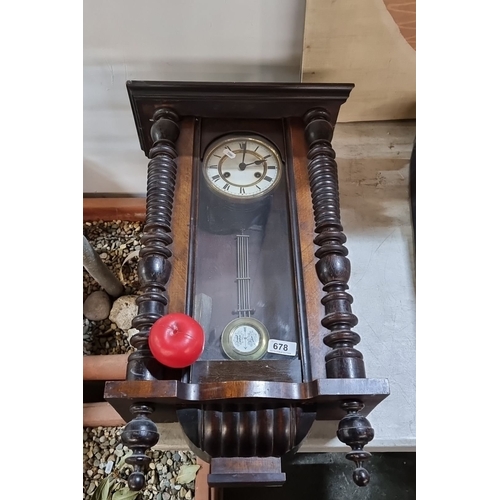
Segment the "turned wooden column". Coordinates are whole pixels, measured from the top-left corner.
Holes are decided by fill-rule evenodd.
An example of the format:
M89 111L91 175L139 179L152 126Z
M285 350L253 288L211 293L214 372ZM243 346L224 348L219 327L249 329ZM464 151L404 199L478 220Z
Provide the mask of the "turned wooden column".
M178 116L171 110L161 109L155 112L151 129L152 147L149 152L150 161L148 167L146 206L146 217L141 242L142 246L139 256L138 272L141 294L137 299L138 313L131 325L139 331L129 340L136 349L128 358L127 373L127 380L153 380L162 378L164 369L153 357L149 348L148 340L151 327L156 321L167 313L166 285L170 277L171 271L170 257L172 253L168 247L172 242L171 234L171 224L177 165L175 161L177 155L175 144L179 135ZM154 405L147 403L135 403L130 406L130 411L134 417L126 426L121 436L123 443L134 452L126 461L135 468L128 478L129 489L136 491L143 489L145 482L145 472L151 460L145 453L158 442L159 436L156 426L149 416L154 410Z
M314 214L316 235L314 242L318 247L315 255L318 259L316 266L316 272L326 294L321 301L325 309L325 315L321 323L329 332L322 341L332 350L325 357L327 378L366 378L363 356L355 347L360 341L360 336L351 329L359 322L350 308L354 298L347 292L350 275L350 262L347 257L348 251L345 246L346 238L341 224L337 165L335 159L335 153L331 145L333 130L329 113L323 109L313 109L305 115L305 136L308 146L308 169ZM338 438L353 449L345 457L355 463L353 478L357 485L363 486L369 483L369 474L363 467L363 462L370 458L370 454L362 449L374 436L374 431L367 419L358 413L365 407L361 401L347 400L341 404L347 415L340 421L337 433Z

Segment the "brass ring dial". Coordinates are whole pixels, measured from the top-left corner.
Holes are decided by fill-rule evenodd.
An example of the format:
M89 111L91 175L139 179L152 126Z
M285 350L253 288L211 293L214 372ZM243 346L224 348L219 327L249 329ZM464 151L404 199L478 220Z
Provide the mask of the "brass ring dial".
M221 342L223 350L230 359L237 360L257 360L263 357L267 350L269 339L269 334L266 328L261 322L254 318L248 317L241 317L230 322L225 328L221 337Z

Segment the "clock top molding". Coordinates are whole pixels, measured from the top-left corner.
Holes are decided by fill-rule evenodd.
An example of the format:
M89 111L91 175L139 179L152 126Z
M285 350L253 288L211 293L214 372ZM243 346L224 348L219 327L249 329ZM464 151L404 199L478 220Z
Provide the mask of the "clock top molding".
M150 131L153 124L153 116L160 109L171 109L181 118L191 116L199 118L280 119L296 117L302 118L312 109L320 108L329 112L331 124L335 125L341 105L347 100L354 85L348 84L252 83L186 82L141 81L127 81L127 88L141 147L147 157L153 144Z

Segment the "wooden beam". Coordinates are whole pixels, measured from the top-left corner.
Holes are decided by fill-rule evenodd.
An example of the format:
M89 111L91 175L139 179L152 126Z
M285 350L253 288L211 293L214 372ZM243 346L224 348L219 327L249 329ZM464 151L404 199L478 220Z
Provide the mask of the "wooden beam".
M146 202L145 198L83 198L83 222L104 220L105 221L120 220L131 221L144 221L146 213Z
M109 403L105 402L99 402L95 403L83 403L83 427L93 427L106 426L113 427L125 425L125 422Z
M110 355L87 355L83 356L83 380L96 380L100 381L117 380L126 380L126 370L129 354L112 354Z

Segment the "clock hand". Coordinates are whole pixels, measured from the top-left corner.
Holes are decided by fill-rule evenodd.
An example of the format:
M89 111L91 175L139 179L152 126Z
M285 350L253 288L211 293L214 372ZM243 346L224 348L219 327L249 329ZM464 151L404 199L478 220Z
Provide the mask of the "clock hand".
M248 164L245 165L245 167L247 167L254 164L257 165L259 165L265 162L266 159L272 155L267 155L267 156L261 159L262 160L257 160ZM240 163L240 167L241 169L241 165Z
M246 142L244 143L243 152L243 157L241 163L239 165L239 169L243 171L246 167L247 166L244 162L246 153Z

